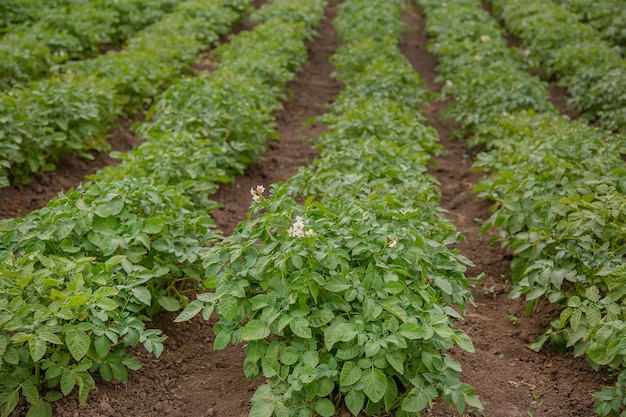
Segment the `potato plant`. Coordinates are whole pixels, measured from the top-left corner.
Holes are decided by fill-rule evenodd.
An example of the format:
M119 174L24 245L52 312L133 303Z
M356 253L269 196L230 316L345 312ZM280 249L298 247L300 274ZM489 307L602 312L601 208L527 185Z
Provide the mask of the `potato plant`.
M202 279L202 259L200 255L219 238L207 211L217 207L205 198L191 199L184 195L190 180L180 181L166 176L138 175L157 166L154 160L138 152L119 166L104 170L93 176L92 180L50 202L46 207L23 218L0 222L0 295L0 350L2 357L0 372L0 414L9 415L22 396L29 403L31 416L51 416L52 402L78 388L80 401L84 402L94 385L91 373L98 373L104 380L127 380L128 370L137 369L141 364L125 350L140 344L157 356L162 352L164 335L153 329L147 329L144 322L161 309L176 310L187 301L183 283ZM247 124L241 123L240 146L228 146L228 129L233 127L231 118L241 106L222 107L229 117L213 118L211 126L219 134L193 144L194 154L204 145L206 159L223 144L230 152L228 160L237 167L242 166L236 159L250 160L242 148L244 138L249 138L251 148L259 147L260 137L269 138L262 125L277 106L263 103L274 103L282 93L281 84L272 76L263 84L264 75L275 73L288 80L284 67L295 71L306 56L304 44L313 29L297 22L277 22L269 20L258 27L256 36L244 33L233 39L232 50L222 49L223 61L236 65L237 53L244 62L251 52L264 48L276 68L266 64L262 73L252 68L244 83L239 82L233 86L242 90L238 96L230 97L231 90L214 92L212 97L236 99L253 103L237 120L252 119ZM307 16L307 22L320 21L324 2L308 2L301 9L316 11L317 20ZM213 182L224 180L224 176L205 166L206 172L196 171L208 185L208 176L213 175ZM257 96L246 97L252 82L258 86ZM218 69L213 89L224 87ZM158 119L166 126L172 122L165 113ZM288 3L276 1L272 6L279 7ZM283 44L282 55L275 48ZM195 90L199 98L206 92Z
M70 152L89 157L88 151L106 149L105 135L111 121L123 114L130 114L148 102L168 85L195 60L199 52L218 41L241 17L249 5L249 0L193 0L180 5L176 11L132 39L123 51L104 55L92 60L65 65L65 72L57 77L33 83L27 88L13 89L0 95L0 187L27 182L33 173L54 169L56 163L63 154Z
M558 76L560 84L566 87L571 96L569 104L591 120L598 120L604 128L610 131L626 132L626 62L613 46L602 39L599 33L592 27L578 21L577 16L553 3L536 0L513 1L507 0L493 0L493 6L497 13L504 21L508 29L523 42L524 47L528 49L547 76Z
M341 402L353 413L417 415L439 397L459 410L482 407L471 387L459 381L460 364L441 352L456 345L473 352L472 343L464 332L452 328L452 320L462 316L448 304L462 309L471 298L463 272L467 260L444 246L460 239L437 205L438 193L431 178L423 173L430 154L438 149L436 131L419 124L419 106L428 96L418 85L422 83L396 45L403 28L397 17L402 2L351 1L342 3L335 25L344 44L333 57L338 76L347 86L338 98L330 115L323 117L330 130L319 140L322 158L267 194L263 185L251 190L252 205L249 219L239 225L238 230L204 254L207 287L216 291L203 294L189 304L177 320L184 321L201 312L206 319L215 309L220 319L216 325L214 349L222 349L230 343L245 343L244 373L250 378L265 377L266 381L253 395L251 417L272 416L334 415ZM355 21L371 26L364 31Z
M539 351L547 340L560 352L572 347L575 355L585 355L594 369L607 364L621 373L616 385L596 393L596 412L604 417L624 411L624 353L621 347L625 336L622 324L626 312L623 307L624 252L626 215L624 198L626 171L620 155L626 154L626 139L622 136L604 134L583 123L552 115L550 111L539 113L546 105L532 106L525 111L512 105L508 108L464 106L461 99L458 110L481 117L485 113L485 123L465 126L476 142L483 142L489 151L478 154L476 168L489 172L476 189L480 196L496 201L493 215L484 223L483 231L491 227L499 231L502 245L512 247L516 255L512 264L513 288L511 297L525 296L529 315L542 297L561 307L561 315L551 323L551 327L528 347ZM490 82L489 72L476 72L471 83L462 74L467 68L456 65L460 51L466 50L468 61L475 52L467 38L486 43L491 42L496 33L489 33L489 39L483 37L495 24L477 1L447 2L446 8L429 0L419 0L428 17L429 33L436 37L431 48L438 52L444 77L450 80L445 88L449 95L463 97L474 88L484 89L483 95L500 95L501 87ZM509 64L513 70L503 74L503 80L511 79L529 87L537 84L528 73L524 76L518 66ZM486 64L504 68L502 54L493 54L485 58ZM455 16L459 24L443 27L445 16ZM457 47L449 41L456 37L461 41Z
M22 22L32 24L51 11L65 6L83 4L90 0L5 0L0 5L0 33L6 33L21 27Z
M29 81L46 76L54 65L59 65L69 60L84 59L99 54L102 45L119 45L140 30L162 18L165 14L172 11L178 2L177 0L126 0L118 3L106 0L97 0L78 4L68 4L64 7L48 8L47 13L42 13L36 22L13 28L6 36L0 39L0 90L5 90L13 86L25 86Z
M610 42L620 50L621 55L626 57L626 9L620 0L605 0L601 2L597 2L592 0L555 0L555 2L570 11L576 14L580 21L590 25L599 32L602 38Z

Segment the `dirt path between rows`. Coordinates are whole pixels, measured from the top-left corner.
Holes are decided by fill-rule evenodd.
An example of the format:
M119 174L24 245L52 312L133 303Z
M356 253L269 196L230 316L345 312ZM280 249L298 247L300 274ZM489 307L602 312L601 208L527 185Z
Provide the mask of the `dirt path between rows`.
M554 311L543 304L531 318L525 315L523 301L507 299L507 291L510 286L510 253L488 243L488 237L479 236L480 221L489 217L489 202L477 200L471 191L482 175L471 171L473 151L468 149L464 141L449 139L455 125L438 119L447 103L435 102L425 109L429 124L437 128L446 153L436 159L430 171L441 182L442 198L441 203L448 211L448 216L468 241L458 248L477 265L467 270L467 277L485 276L481 281L474 281L473 290L476 305L468 308L466 319L458 325L470 335L476 348L475 355L456 350L451 353L463 366L462 380L474 386L486 409L468 415L498 417L593 417L593 402L589 394L608 382L605 374L592 371L583 359L560 356L548 349L538 354L523 347L543 331ZM205 322L198 318L186 323L173 324L174 314L161 314L149 325L161 329L169 336L163 356L157 359L138 348L135 353L144 365L139 371L132 372L128 383L108 383L97 379L97 389L92 392L87 405L79 406L74 395L55 405L55 417L245 417L248 413L252 394L261 381L247 381L242 372L243 350L239 347L231 347L218 352L212 350L212 322ZM330 77L333 70L327 60L339 44L331 22L336 13L337 0L327 10L320 37L310 43L309 62L289 86L291 98L275 116L281 141L271 143L261 162L253 165L234 183L223 186L212 198L225 206L213 214L220 229L229 235L246 215L250 202L249 189L258 184L268 185L288 178L296 172L297 167L315 158L317 151L308 145L308 140L320 134L326 128L320 122L306 123L311 117L323 114L342 86ZM427 51L423 17L415 10L406 10L402 17L409 27L400 46L432 91L438 91L441 85L436 82L436 60ZM424 415L444 417L459 416L440 402ZM26 208L23 190L20 203ZM339 411L340 417L347 417L347 411ZM23 409L12 417L24 416Z

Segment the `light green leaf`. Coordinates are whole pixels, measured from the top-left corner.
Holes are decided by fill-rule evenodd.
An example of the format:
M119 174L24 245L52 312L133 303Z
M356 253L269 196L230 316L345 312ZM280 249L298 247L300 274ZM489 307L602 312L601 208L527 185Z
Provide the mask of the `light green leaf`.
M365 396L363 392L359 391L351 390L345 398L345 402L346 406L351 413L356 416L360 413L364 405L365 400Z
M334 314L329 309L324 309L322 310L316 310L311 313L307 318L309 322L310 327L315 327L313 328L321 327L330 322L334 318Z
M38 390L34 383L30 380L25 380L22 384L22 394L25 398L27 402L31 404L35 404L40 401L40 398Z
M335 413L335 408L333 404L330 400L326 398L322 398L315 403L314 409L320 416L325 417L332 417Z
M76 378L72 372L68 370L64 370L61 376L60 386L61 391L65 397L70 394L74 387L76 382Z
M230 343L231 339L231 333L230 331L222 330L216 334L215 339L213 343L213 349L216 350L222 350Z
M159 218L150 218L146 223L142 231L147 234L156 234L160 232L163 228L165 223L163 219Z
M434 279L434 284L438 287L446 294L452 295L452 287L451 282L441 277L435 276Z
M88 351L91 343L91 340L88 334L82 331L75 330L70 332L66 333L65 341L68 348L73 358L78 361L84 357Z
M152 294L148 288L141 286L140 287L136 287L132 289L132 294L142 303L149 306L151 305Z
M399 329L399 333L404 337L411 340L422 339L426 338L428 335L428 333L424 327L412 322L406 322L401 325Z
M46 352L47 348L46 342L38 337L34 337L36 338L31 338L28 342L29 346L29 350L32 360L36 362L42 359Z
M327 349L330 350L334 344L340 341L345 342L349 341L353 339L357 336L357 331L353 324L349 323L339 323L330 326L325 329L324 334L325 344Z
M41 400L31 405L25 417L52 417L52 407L50 403L46 401Z
M182 322L191 320L194 317L201 311L204 306L203 302L199 300L194 300L189 303L181 313L175 318L174 322Z
M263 339L269 336L271 330L264 323L257 319L253 319L248 322L242 331L242 340L247 340L247 341Z
M385 357L388 363L401 375L405 374L404 373L403 362L404 364L404 356L401 352L397 351L394 351L385 353Z
M452 334L452 339L464 350L471 353L475 353L475 349L471 340L463 331L459 330L455 330L453 336Z
M600 299L600 293L597 287L596 286L592 286L588 288L587 287L585 294L586 298L590 300L592 302L598 302Z
M345 362L342 368L340 376L340 383L342 387L346 387L354 384L359 381L362 375L362 370L357 366L355 362L349 361L350 362Z
M290 328L297 336L308 339L312 337L311 329L308 326L308 321L304 318L300 317L296 317L291 320L289 324Z
M158 298L158 303L167 311L171 312L178 311L181 307L181 305L179 301L175 298L171 296L162 296Z
M387 378L381 370L377 369L371 369L371 368L363 371L360 381L364 386L363 391L372 402L376 402L380 401L383 397L385 393L387 386Z
M418 413L423 410L428 406L428 398L426 394L422 391L418 390L414 390L408 395L404 399L402 403L402 410L407 412L414 413Z

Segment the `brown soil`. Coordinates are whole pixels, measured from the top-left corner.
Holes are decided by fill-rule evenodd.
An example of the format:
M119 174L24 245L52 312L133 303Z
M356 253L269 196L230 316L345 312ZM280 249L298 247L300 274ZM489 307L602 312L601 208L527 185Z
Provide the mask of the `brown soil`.
M523 301L506 298L510 283L510 252L488 244L488 236L479 235L480 222L489 216L489 202L477 200L471 191L482 175L473 173L471 167L474 150L468 149L465 141L449 139L455 126L438 119L447 103L435 101L425 109L429 124L438 129L446 154L436 159L430 171L441 182L442 206L468 242L458 246L462 253L476 264L467 271L468 278L484 274L483 280L473 280L474 305L468 308L465 320L458 324L473 340L477 353L471 354L455 349L451 353L463 366L462 379L475 387L486 411L472 414L478 416L507 417L537 416L554 417L593 417L593 400L588 394L611 382L605 373L595 373L581 358L562 357L547 348L537 354L523 347L542 332L555 310L543 304L531 318L525 315ZM54 416L62 417L132 416L197 417L247 417L253 391L262 382L245 380L242 369L243 353L241 347L230 347L222 351L212 351L212 322L205 322L198 318L186 323L173 323L174 314L161 314L149 325L163 330L169 337L164 353L158 360L139 348L134 352L143 363L141 370L131 373L128 383L108 383L97 379L97 389L92 392L86 405L79 406L74 395L55 404ZM225 206L213 214L219 227L227 234L232 232L239 221L245 219L250 200L249 189L258 184L267 185L290 177L299 166L315 157L317 152L307 145L306 139L319 135L325 127L318 122L306 125L307 119L324 113L342 86L329 77L333 69L328 63L328 58L338 44L331 22L336 10L331 6L321 30L321 36L310 44L310 60L300 73L297 80L289 84L292 98L284 103L284 109L275 114L281 140L271 143L262 161L252 166L235 183L223 186L213 198ZM432 91L439 91L441 86L436 83L435 60L426 50L423 18L414 11L407 10L402 17L409 28L400 46ZM22 188L15 199L5 199L5 188L0 200L4 215L22 215L40 205L48 188L63 181L72 169L62 162L58 171L46 175L55 178L34 188ZM438 402L426 415L443 417L459 415ZM10 203L15 210L8 214L4 207ZM24 415L21 408L13 417ZM130 146L136 141L130 134Z

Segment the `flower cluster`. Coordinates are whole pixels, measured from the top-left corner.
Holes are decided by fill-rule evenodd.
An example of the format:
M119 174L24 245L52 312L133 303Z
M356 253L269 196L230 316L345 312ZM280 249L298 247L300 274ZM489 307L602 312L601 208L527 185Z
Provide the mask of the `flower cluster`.
M257 185L256 188L252 188L250 191L253 201L257 203L261 202L264 199L263 194L266 188L262 185Z
M306 236L309 237L313 237L314 233L312 229L304 230L304 223L302 217L296 215L296 222L293 223L292 227L288 229L288 233L289 237L295 237L302 238Z

